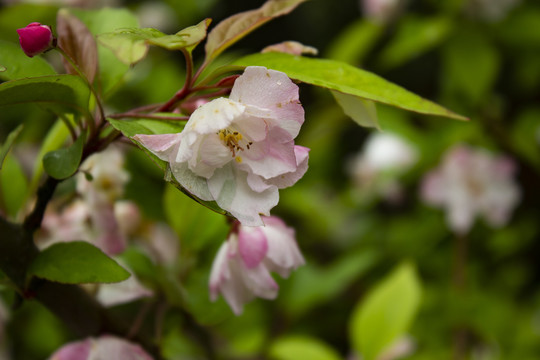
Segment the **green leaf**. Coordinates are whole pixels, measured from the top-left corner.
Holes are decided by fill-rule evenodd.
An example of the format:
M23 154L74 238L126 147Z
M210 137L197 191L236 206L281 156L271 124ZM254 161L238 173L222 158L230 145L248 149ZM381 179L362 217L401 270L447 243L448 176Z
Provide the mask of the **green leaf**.
M130 277L130 273L101 251L100 249L89 243L81 241L73 241L75 242L58 243L51 246L42 251L31 264L28 271L29 276L34 276L56 282L71 284L94 283L113 283L123 281Z
M350 336L353 347L366 360L374 360L383 351L407 331L418 309L421 296L421 286L413 264L405 263L400 265L394 270L373 289L369 293L364 300L357 305L351 317L350 328Z
M403 88L369 72L341 62L327 59L318 59L296 56L288 54L272 52L274 53L257 54L249 55L238 60L233 64L241 66L262 66L286 73L291 78L310 84L352 95L369 100L386 104L418 113L446 117L459 120L466 120L468 119L445 108L408 91Z
M120 131L127 137L132 137L138 134L162 134L179 133L184 129L185 122L168 120L170 121L151 119L135 119L125 120L107 119L113 127ZM155 113L154 115L174 116L178 114L168 113Z
M205 63L209 62L215 58L227 48L248 34L267 22L277 17L288 14L300 4L307 0L268 0L258 9L242 12L234 15L222 21L208 34L208 38L205 47L206 54Z
M442 17L435 17L423 18L415 16L410 16L402 19L397 30L397 34L379 56L379 64L385 68L391 68L399 66L408 61L426 52L441 43L448 35L451 32L453 23L451 19Z
M56 73L50 64L44 60L44 58L37 56L31 58L26 56L18 44L0 40L0 62L5 69L0 75L0 79L5 80L13 80L21 78L51 75L55 75Z
M3 204L7 212L10 216L15 217L20 209L21 209L25 201L28 182L19 163L17 162L16 158L12 156L8 156L5 160L4 168L0 172L0 188L2 196L1 198L4 204Z
M69 177L76 172L80 164L82 157L85 140L84 132L76 140L73 144L68 147L49 152L43 157L43 165L46 172L51 176L57 179L64 179Z
M1 171L4 160L12 146L14 142L22 130L23 128L23 124L21 124L9 134L4 143L0 148L0 169Z
M87 114L90 91L87 85L79 76L69 75L56 75L54 76L45 76L8 81L0 84L0 107L3 106L28 103L36 103L51 107L55 110L61 112L67 111Z
M160 46L169 50L192 49L206 37L206 30L212 19L205 19L198 24L184 29L173 35L167 35L155 29L149 28L129 28L119 29L113 32L102 34L98 37L99 42L113 51L118 58L124 63L130 65L135 63L141 60L145 57L150 45Z
M352 95L346 94L336 91L331 91L332 94L345 113L347 115L353 119L358 125L366 127L374 127L380 130L376 109L374 102Z
M281 338L272 343L269 350L269 358L275 360L295 360L299 359L322 360L338 360L342 357L332 348L318 339L306 336L296 336L289 336Z
M94 36L113 31L119 28L138 27L138 21L136 16L126 9L114 8L105 8L97 10L93 10L71 9L70 11L83 21L90 31ZM102 92L106 94L110 93L121 80L125 74L129 70L129 66L120 61L111 50L98 43L99 76Z

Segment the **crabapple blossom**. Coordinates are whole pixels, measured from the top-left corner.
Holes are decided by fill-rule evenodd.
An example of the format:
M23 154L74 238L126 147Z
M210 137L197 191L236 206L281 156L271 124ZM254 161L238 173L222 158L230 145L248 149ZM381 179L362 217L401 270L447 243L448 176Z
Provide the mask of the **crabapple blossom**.
M108 335L105 335L98 338L88 338L82 341L72 342L65 345L58 350L51 356L49 360L99 360L104 359L127 360L152 360L153 358L148 354L138 345L117 337Z
M362 151L349 164L349 172L358 188L373 193L377 193L390 200L400 199L402 190L397 178L411 168L418 161L418 153L416 148L411 144L396 134L379 132L371 134L366 142Z
M431 205L444 208L448 225L455 233L466 234L472 226L477 215L482 216L492 227L499 227L504 225L508 222L514 208L518 205L520 198L520 190L514 179L516 168L515 163L510 158L503 156L496 156L482 149L476 149L462 145L451 148L446 154L441 165L427 174L422 182L421 195L424 201Z
M218 205L241 221L243 225L256 226L264 225L259 215L269 215L270 209L277 205L279 198L278 189L291 186L303 176L307 169L309 149L295 145L294 141L304 120L304 110L299 102L298 88L284 73L254 66L246 68L244 73L236 79L229 98L218 98L201 106L193 112L182 133L155 135L136 135L134 139L161 159L169 162L171 172L180 185L202 201L216 201Z
M24 28L18 29L17 30L21 47L25 54L30 57L40 54L52 48L54 40L51 29L48 25L43 25L37 22L32 22Z
M222 244L213 263L209 285L211 301L215 301L221 292L224 297L236 315L242 314L244 304L250 301L255 297L259 297L267 299L274 299L278 292L278 286L269 272L276 272L283 277L288 277L289 273L305 263L304 259L295 240L294 230L286 225L281 219L272 216L262 218L266 226L256 227L248 227L236 223L226 242Z
M317 55L319 51L315 48L310 46L303 45L302 43L295 41L287 41L267 46L261 51L262 53L273 52L277 52L288 53L294 55L301 55L305 54L312 55Z

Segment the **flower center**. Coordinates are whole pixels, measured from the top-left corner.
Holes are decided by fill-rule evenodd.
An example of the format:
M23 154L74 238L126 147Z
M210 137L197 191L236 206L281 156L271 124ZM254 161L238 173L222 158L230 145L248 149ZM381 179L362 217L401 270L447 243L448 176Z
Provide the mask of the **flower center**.
M240 143L243 139L243 135L237 131L232 131L228 129L221 129L218 134L221 140L230 150L232 154L232 157L236 157L236 154L240 151L245 151L244 147ZM245 145L245 148L249 150L253 142L248 142L244 141ZM237 156L237 161L241 163L241 158Z

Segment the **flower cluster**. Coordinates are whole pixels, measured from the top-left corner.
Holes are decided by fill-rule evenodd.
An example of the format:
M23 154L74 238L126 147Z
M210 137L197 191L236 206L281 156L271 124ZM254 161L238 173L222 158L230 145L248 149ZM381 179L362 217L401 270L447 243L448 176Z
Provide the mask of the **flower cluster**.
M256 297L268 299L273 299L277 296L278 286L269 272L276 272L283 277L287 277L291 271L304 264L304 259L296 243L294 230L286 225L281 219L272 216L262 218L266 226L258 227L247 227L236 223L227 240L220 248L212 266L209 286L211 299L215 302L220 292L236 314L240 315L243 310L243 305Z
M477 215L483 216L488 223L494 227L502 226L507 223L514 208L518 205L520 198L520 190L514 179L516 168L514 163L509 157L495 156L482 149L476 149L466 146L457 146L450 149L446 154L440 167L427 174L422 183L422 197L426 203L446 209L447 221L449 227L455 232L461 234L467 233L472 226Z
M283 73L260 67L247 67L243 75L236 79L229 98L218 98L201 106L193 112L182 133L157 135L137 135L133 138L163 160L167 161L174 177L182 187L198 198L205 201L216 201L218 205L241 221L243 225L256 226L264 225L259 215L269 215L270 209L277 205L279 198L278 189L291 186L303 176L307 169L309 149L293 144L304 120L304 111L299 102L298 87Z

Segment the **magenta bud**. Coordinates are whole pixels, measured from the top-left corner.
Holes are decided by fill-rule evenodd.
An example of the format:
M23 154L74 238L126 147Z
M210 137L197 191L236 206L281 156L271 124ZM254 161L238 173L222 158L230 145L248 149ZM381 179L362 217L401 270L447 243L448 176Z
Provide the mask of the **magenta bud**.
M25 54L30 57L40 54L52 48L54 40L51 29L49 26L34 22L23 28L17 30L21 47Z

